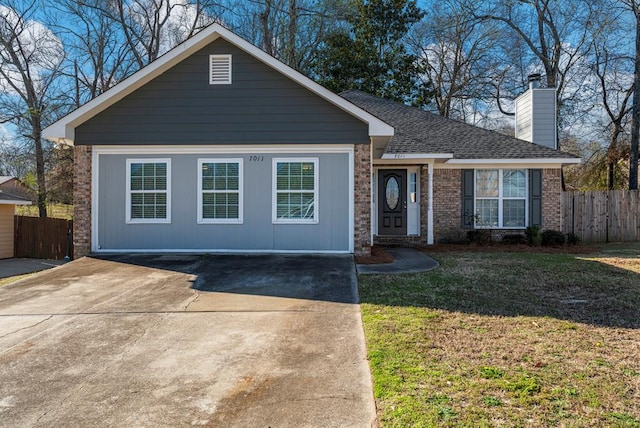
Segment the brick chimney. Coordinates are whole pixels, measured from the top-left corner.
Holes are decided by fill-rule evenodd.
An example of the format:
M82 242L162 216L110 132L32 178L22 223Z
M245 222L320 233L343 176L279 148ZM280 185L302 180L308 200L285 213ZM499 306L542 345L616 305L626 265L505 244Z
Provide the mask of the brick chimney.
M540 85L541 75L536 73L528 76L529 87L527 91L515 99L515 136L533 143L548 147L557 150L556 94L556 88L542 88Z

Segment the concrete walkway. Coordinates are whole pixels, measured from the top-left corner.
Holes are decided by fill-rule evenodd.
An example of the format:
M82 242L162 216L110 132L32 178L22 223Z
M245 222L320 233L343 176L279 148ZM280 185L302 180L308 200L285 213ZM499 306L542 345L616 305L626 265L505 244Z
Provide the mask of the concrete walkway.
M21 258L11 258L9 259L0 259L0 279L18 275L21 275L36 272L52 268L60 265L65 262L61 260L33 259Z
M387 248L386 250L394 259L393 263L383 264L357 264L357 274L392 274L419 273L435 269L439 266L438 262L418 250L411 248Z

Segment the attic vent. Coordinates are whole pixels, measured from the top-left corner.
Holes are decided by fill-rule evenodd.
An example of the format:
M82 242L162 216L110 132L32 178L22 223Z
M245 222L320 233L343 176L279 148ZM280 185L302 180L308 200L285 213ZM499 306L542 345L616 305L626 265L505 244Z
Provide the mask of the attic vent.
M232 67L231 60L231 55L210 55L210 84L231 84L231 71Z

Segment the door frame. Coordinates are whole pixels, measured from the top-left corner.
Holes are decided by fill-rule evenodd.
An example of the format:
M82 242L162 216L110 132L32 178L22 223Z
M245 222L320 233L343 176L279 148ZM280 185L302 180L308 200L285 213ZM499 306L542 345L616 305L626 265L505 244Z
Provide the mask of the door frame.
M386 166L374 167L372 173L372 227L373 235L379 236L379 199L380 195L381 177L379 171L384 170L406 170L406 197L407 211L406 215L407 227L407 233L404 235L395 235L395 236L412 236L421 237L421 205L423 202L421 196L421 166L387 165ZM410 179L412 173L416 173L416 183L417 203L411 204ZM415 216L417 221L417 229L411 230L409 226L409 216ZM416 212L412 214L409 212L411 208ZM394 236L394 235L384 235L385 236Z

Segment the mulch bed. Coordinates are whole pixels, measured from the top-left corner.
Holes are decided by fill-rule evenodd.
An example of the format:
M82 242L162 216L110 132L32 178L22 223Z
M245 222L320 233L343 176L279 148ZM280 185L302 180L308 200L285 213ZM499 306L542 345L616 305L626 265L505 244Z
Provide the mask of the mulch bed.
M417 248L424 253L461 252L516 252L539 253L572 254L581 254L596 253L601 250L597 247L581 244L575 245L553 246L538 246L538 247L522 244L487 243L489 244L438 244L431 246L422 246Z
M417 249L427 254L436 253L459 252L516 252L539 253L564 254L585 254L596 253L600 251L598 247L580 244L576 245L552 246L540 246L536 247L523 244L509 244L499 243L477 244L437 244L430 246L419 246ZM386 251L385 247L379 246L372 246L370 257L356 256L354 261L358 264L388 264L394 261L393 256Z
M385 264L392 263L394 259L386 250L384 247L378 246L373 246L371 249L371 256L366 257L362 256L356 256L354 261L358 264Z

